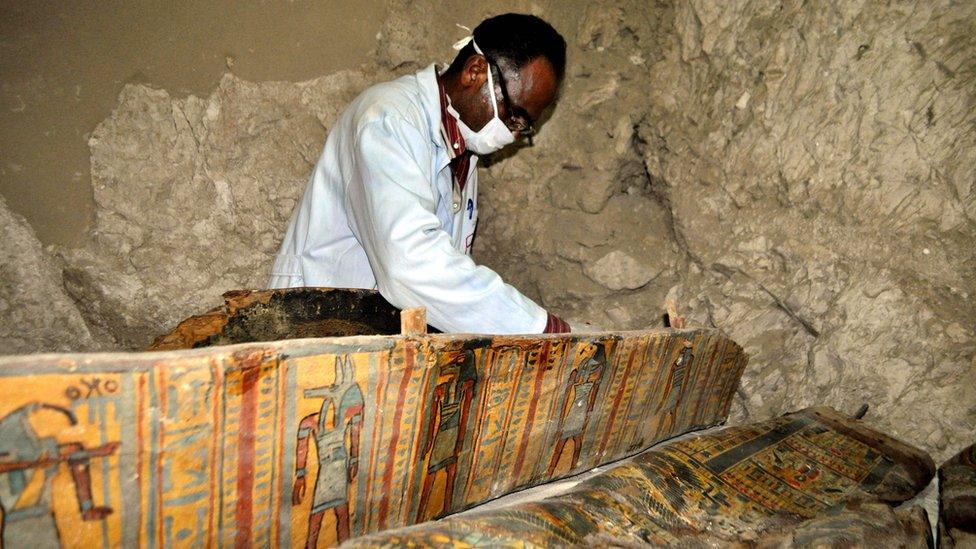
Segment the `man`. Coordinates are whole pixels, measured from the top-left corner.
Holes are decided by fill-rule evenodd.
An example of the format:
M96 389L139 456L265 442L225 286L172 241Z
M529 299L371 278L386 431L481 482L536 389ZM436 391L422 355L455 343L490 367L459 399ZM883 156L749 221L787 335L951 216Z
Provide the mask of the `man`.
M446 71L439 72L434 64L419 72L367 89L347 108L332 129L302 199L293 214L268 285L273 288L311 286L376 288L389 302L400 308L426 306L429 324L445 332L494 333L569 332L569 326L506 283L492 270L475 264L469 256L477 224L477 159L534 133L533 124L553 102L565 69L565 41L547 22L531 15L505 14L482 21Z

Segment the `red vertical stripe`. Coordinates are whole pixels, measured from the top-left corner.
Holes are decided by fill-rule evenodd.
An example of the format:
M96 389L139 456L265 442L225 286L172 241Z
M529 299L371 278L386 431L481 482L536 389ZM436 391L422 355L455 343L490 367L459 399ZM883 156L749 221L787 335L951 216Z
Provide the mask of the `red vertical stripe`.
M136 423L136 434L137 438L136 449L136 457L137 463L136 470L138 478L138 487L140 494L140 501L138 507L138 523L141 530L145 531L142 500L141 496L144 491L148 491L144 485L142 476L143 472L143 449L145 442L144 423L146 420L145 410L146 404L146 379L148 374L143 374L138 376L138 389ZM147 531L146 539L147 545L152 533ZM141 545L143 540L139 540Z
M379 505L378 522L378 528L383 529L386 525L386 520L389 510L390 491L392 484L392 476L395 465L397 443L399 439L405 398L414 365L414 359L410 343L405 343L404 348L404 356L405 366L398 390L398 397L392 424L393 431L391 435L388 453L388 461L384 470L382 480L382 491L383 495Z
M280 535L281 512L280 508L282 501L280 497L272 493L273 503L272 515L273 519L273 536L270 540L271 546L276 546ZM284 403L288 397L286 391L288 375L288 369L290 365L281 359L278 363L278 370L277 372L279 389L277 402ZM282 441L273 451L275 455L274 473L283 479L278 482L284 483L289 481L284 479L283 470L283 461L284 451L282 447L285 443ZM277 412L279 417L278 432L283 436L286 431L286 415L282 409Z
M548 364L550 349L550 342L546 341L542 345L537 366L536 375L529 407L526 416L526 422L515 460L515 468L512 477L512 483L517 484L519 479L534 421L537 410L542 381L545 376L546 368Z
M222 461L218 456L219 449L218 444L219 438L217 434L221 426L219 413L221 400L219 396L222 389L220 383L222 374L217 363L212 361L210 366L211 371L212 387L210 395L213 407L212 412L212 435L211 457L209 474L211 479L210 484L210 493L208 501L210 518L208 523L207 542L207 547L215 547L215 539L217 518L221 511L216 504L216 497L219 489L218 476L215 470Z
M379 448L377 444L370 442L369 448L368 473L363 481L367 483L367 500L363 502L357 502L357 508L369 509L372 502L373 488L373 480L377 465ZM387 355L386 361L381 361L377 380L375 394L375 410L385 410L387 375L390 370L391 355ZM378 442L382 419L381 414L373 423L373 428L369 440ZM365 513L363 528L369 531L372 524L373 513Z
M612 432L617 415L620 408L620 403L624 393L627 391L627 384L636 354L636 349L631 348L623 375L618 389L615 395L607 423L605 427L598 455L602 455L607 445L610 436ZM619 366L619 356L620 350L618 346L616 362ZM607 382L612 384L612 376ZM607 351L606 355L610 355Z
M256 386L260 371L260 361L255 364L246 364L242 371L241 386L241 408L238 429L238 445L237 497L235 513L236 528L235 547L251 547L251 529L253 517L252 501L254 478L254 465L255 453L254 432L256 425L258 391Z

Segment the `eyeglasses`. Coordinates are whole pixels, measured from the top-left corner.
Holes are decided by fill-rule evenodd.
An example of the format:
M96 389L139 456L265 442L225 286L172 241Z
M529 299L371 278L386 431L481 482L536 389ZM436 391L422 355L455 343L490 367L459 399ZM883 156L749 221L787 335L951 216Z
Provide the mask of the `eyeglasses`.
M532 138L535 133L535 129L533 126L534 121L523 108L512 104L507 91L507 85L502 74L501 68L495 63L486 58L491 68L493 67L498 78L499 86L506 111L508 114L508 118L505 122L506 127L511 131L518 134L519 138L527 138L531 146Z

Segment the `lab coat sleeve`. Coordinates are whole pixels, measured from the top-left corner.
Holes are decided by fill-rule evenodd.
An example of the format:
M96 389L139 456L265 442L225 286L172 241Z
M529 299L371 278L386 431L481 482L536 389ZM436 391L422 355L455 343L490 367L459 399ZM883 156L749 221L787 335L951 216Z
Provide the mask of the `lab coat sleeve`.
M364 248L381 294L391 303L400 308L425 306L430 325L446 332L513 334L520 333L541 333L546 326L547 314L545 310L502 280L498 274L486 267L476 265L471 258L453 247L436 214L436 194L418 159L429 158L429 139L404 119L387 117L367 124L360 129L350 158L351 173L346 174L346 207L352 230Z

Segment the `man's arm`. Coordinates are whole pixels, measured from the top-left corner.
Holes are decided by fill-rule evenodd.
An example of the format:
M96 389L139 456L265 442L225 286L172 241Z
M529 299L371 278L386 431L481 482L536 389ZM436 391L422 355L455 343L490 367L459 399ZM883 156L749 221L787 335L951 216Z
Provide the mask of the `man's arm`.
M347 174L346 205L353 231L364 248L381 294L399 308L426 306L431 325L448 332L503 333L541 333L552 323L546 311L505 282L493 270L475 264L471 258L454 248L435 213L437 198L418 160L428 156L427 137L402 118L388 117L360 128L352 155L352 173Z

